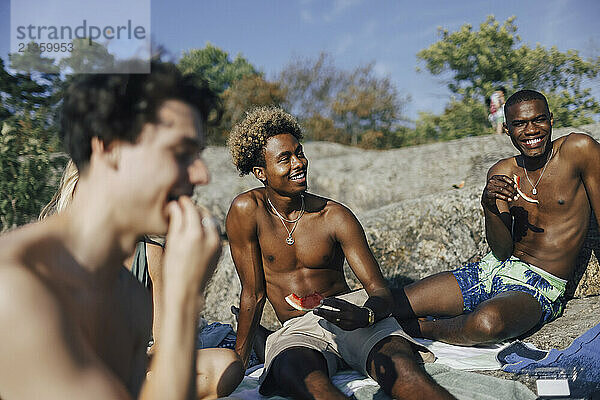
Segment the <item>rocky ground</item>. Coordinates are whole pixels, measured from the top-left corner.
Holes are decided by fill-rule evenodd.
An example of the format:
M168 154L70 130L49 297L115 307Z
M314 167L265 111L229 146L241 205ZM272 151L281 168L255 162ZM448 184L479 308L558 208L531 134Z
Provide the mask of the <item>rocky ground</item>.
M338 200L351 208L364 226L368 240L385 275L393 286L400 286L412 281L477 259L487 252L482 212L479 202L487 171L497 160L514 155L516 151L505 135L492 135L385 151L364 150L330 143L310 142L305 144L305 152L310 162L308 179L309 191ZM568 303L565 315L526 339L543 349L567 347L573 339L599 322L600 297L586 297L600 294L600 269L598 265L600 237L596 226L590 230L580 258L581 267L569 290L575 298ZM258 186L258 181L252 177L239 177L231 163L229 155L225 148L208 148L203 155L212 173L212 184L197 189L196 200L205 205L222 221L232 200L237 194ZM207 303L205 315L208 319L234 323L228 307L239 302L240 285L227 246L214 277L207 290ZM573 132L585 132L600 140L600 123L574 128L555 129L554 138ZM275 328L278 323L271 309L267 308L263 316L263 324ZM353 285L358 284L348 268L347 277Z

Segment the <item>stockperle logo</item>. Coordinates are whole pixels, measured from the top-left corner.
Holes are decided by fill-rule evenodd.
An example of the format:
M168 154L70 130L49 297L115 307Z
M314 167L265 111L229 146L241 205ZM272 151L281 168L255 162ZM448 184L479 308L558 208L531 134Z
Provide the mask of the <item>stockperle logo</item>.
M45 72L86 73L149 73L151 53L150 10L150 0L88 0L84 2L77 0L11 0L11 62L21 70Z

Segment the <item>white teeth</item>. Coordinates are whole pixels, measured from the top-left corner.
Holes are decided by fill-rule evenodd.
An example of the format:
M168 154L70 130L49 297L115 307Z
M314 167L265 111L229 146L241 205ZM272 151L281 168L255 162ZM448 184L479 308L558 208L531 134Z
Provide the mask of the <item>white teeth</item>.
M290 177L291 180L299 180L303 178L304 178L305 174L303 173L293 176Z
M529 145L533 145L538 143L542 141L542 138L538 138L536 139L530 139L525 141L526 144Z

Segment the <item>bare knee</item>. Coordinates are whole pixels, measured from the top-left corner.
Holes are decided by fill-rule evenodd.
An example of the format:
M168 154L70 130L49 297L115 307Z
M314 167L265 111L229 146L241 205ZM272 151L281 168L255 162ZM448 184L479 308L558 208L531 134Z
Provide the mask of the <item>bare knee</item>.
M488 307L473 313L471 324L477 334L475 340L479 339L481 343L501 341L508 338L506 322L500 311L493 307Z
M403 376L399 376L406 374L412 375L413 365L415 362L415 357L410 344L403 338L393 336L383 339L374 346L369 355L367 361L367 369L369 373L382 387L388 393L387 387L391 388L397 380L409 379L411 377Z
M420 393L424 395L420 398L439 398L438 394L442 392L438 386L427 374L422 366L420 358L415 354L411 345L407 340L397 337L388 337L380 342L374 347L369 356L369 370L371 375L380 385L383 390L389 395L395 398L415 398L415 393Z
M242 362L236 353L232 350L219 348L197 350L197 399L212 399L226 396L233 392L242 380L244 376L244 370Z
M269 375L263 384L262 394L271 394L277 392L298 399L342 399L346 398L339 390L334 387L329 378L328 373L327 363L323 355L318 351L306 348L299 347L287 349L276 357L271 365Z
M285 382L303 380L313 371L319 371L328 376L327 364L323 355L319 352L315 350L301 347L286 349L274 359L271 369L281 382Z

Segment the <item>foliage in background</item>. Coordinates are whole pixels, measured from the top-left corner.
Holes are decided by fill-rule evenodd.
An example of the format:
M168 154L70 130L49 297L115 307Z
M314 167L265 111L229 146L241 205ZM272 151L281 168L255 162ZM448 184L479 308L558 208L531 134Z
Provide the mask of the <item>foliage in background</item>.
M231 86L236 81L248 75L259 75L258 70L247 60L240 53L232 60L227 52L217 47L207 43L205 47L201 49L193 49L183 53L182 57L179 61L178 66L183 73L196 75L208 81L209 87L217 93L221 94Z
M58 84L58 76L40 76L36 82L29 73L12 75L5 70L3 60L0 61L0 146L0 230L5 231L35 219L43 206L50 200L55 189L54 184L55 171L64 160L55 155L59 149L57 131L54 121L54 114L57 98L54 92Z
M400 124L404 119L402 112L409 97L401 97L389 77L379 77L375 74L373 63L358 67L350 71L343 70L335 66L332 57L324 52L314 59L295 60L284 68L278 78L280 85L287 91L289 108L302 122L306 129L307 138L314 140L326 140L372 148L382 148L395 147L398 143L398 133L403 130Z
M270 105L281 106L285 100L285 90L281 89L277 82L267 82L262 75L249 61L239 54L232 60L227 52L209 43L202 49L193 49L184 53L178 64L179 69L184 73L194 76L201 80L208 81L209 85L221 98L223 105L223 115L219 125L209 128L207 136L207 143L214 145L224 145L232 125L242 118L244 112L250 108L257 106Z
M431 73L447 79L447 86L455 97L441 116L436 117L425 113L416 125L426 136L432 133L432 127L450 137L457 137L490 132L489 126L481 116L481 107L474 107L475 116L469 120L457 118L449 114L465 111L479 103L483 104L485 97L490 95L497 86L505 86L509 96L518 90L528 88L540 91L546 95L553 111L556 127L579 125L593 122L593 115L600 113L600 105L585 85L597 85L600 72L600 58L584 60L575 49L561 52L555 47L549 49L537 44L534 49L520 42L513 16L501 24L492 15L475 31L470 24L465 24L457 31L452 33L440 28L440 40L417 54L418 58L425 62L425 69Z
M282 89L278 83L265 81L260 75L248 75L232 83L232 84L222 95L224 113L219 127L220 139L224 144L233 125L242 119L246 111L255 107L265 105L282 106L285 101L286 95L285 90Z

